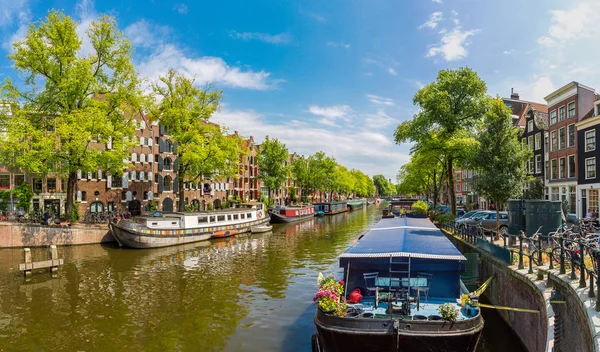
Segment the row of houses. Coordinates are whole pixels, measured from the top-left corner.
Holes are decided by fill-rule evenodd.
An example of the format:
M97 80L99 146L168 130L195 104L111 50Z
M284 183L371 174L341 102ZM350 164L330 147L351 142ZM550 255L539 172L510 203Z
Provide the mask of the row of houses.
M545 104L521 100L518 93L512 92L510 98L503 98L505 105L511 109L514 122L521 129L520 140L523 146L532 149L533 155L528 164L529 175L543 181L545 199L565 202L569 213L583 218L589 211L599 214L600 210L600 172L599 168L600 156L597 139L600 134L600 95L595 94L595 89L574 81L550 93L544 98ZM456 170L455 194L458 202L473 203L482 208L490 208L490 203L478 195L472 187L473 172L469 170Z
M177 208L180 186L184 189L185 203L192 206L195 211L221 208L224 203L233 197L246 201L257 201L261 194L266 195L267 191L259 177L257 158L261 146L251 137L243 141L243 147L247 152L239 157L239 173L234 177L200 180L196 182L185 182L180 185L177 178L178 167L177 144L170 141L168 130L154 122L150 122L145 116L138 115L135 136L138 143L131 149L126 169L122 175L110 174L101 169L86 173L78 172L76 187L76 199L79 203L80 217L88 213L103 212L131 212L135 216L148 209L152 201L160 211L172 211ZM25 183L29 184L34 194L32 201L32 210L36 212L48 212L54 215L64 214L67 196L66 191L66 180L53 175L33 175L22 172L13 172L0 165L0 190L8 190ZM289 178L281 188L272 192L271 196L275 204L286 204L290 202L289 190L297 185ZM111 148L110 139L107 145L94 144L93 148ZM290 163L299 156L295 153L290 155L286 163ZM9 204L9 210L15 207Z

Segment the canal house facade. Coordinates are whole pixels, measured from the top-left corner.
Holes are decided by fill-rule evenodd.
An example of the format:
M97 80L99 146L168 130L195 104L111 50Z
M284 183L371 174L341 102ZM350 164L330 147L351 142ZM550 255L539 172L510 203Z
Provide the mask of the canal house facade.
M528 102L520 120L523 124L519 124L521 131L520 139L523 146L528 148L532 151L533 155L531 159L528 163L528 175L544 181L545 169L545 163L546 147L544 143L545 139L545 134L548 128L548 109L546 105L530 102Z
M578 138L578 184L577 188L578 198L578 208L577 214L582 217L586 215L588 210L596 214L600 213L600 177L598 167L598 162L600 162L600 148L598 145L598 137L600 134L600 100L596 100L593 109L576 125Z
M548 170L549 174L547 178L546 189L549 200L568 202L568 210L570 214L581 215L577 206L577 199L581 196L581 192L577 192L578 184L578 154L576 126L594 107L595 93L594 89L573 81L553 92L545 97L548 107L549 116L548 143Z

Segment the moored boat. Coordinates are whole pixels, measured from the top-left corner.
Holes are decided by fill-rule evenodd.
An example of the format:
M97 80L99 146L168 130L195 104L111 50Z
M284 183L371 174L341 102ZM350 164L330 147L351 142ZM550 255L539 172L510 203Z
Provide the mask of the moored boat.
M344 310L327 312L318 307L314 320L318 332L313 338L313 351L335 352L350 351L475 351L484 325L479 309L467 305L461 307L457 302L461 295L460 282L460 270L465 258L443 234L427 219L395 217L383 219L341 256L339 264L344 270L345 290L348 302Z
M363 208L365 206L365 202L361 200L348 200L347 203L348 208L352 211Z
M253 226L252 225L250 229L252 233L262 233L267 232L272 230L273 226L268 224L264 224L264 225Z
M271 218L271 223L286 223L304 220L315 216L315 210L312 205L307 205L303 206L278 206L273 209L269 210L269 214Z
M315 211L320 212L318 211L322 211L325 215L332 215L340 213L349 211L350 209L348 206L347 202L321 202L319 203L313 203Z
M151 248L175 245L231 236L250 231L250 227L269 223L269 217L264 210L264 206L262 202L241 203L234 208L215 211L187 213L178 212L166 213L157 212L150 216L136 217L129 219L121 219L120 222L108 224L113 236L121 246L133 248Z

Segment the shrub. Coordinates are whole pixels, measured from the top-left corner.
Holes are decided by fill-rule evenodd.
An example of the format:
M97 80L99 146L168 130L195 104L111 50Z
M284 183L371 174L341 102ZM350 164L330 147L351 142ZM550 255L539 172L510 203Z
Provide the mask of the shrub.
M420 200L412 204L412 207L413 213L418 214L426 214L429 207L427 203L423 201Z
M444 303L446 304L440 305L437 309L437 310L442 318L444 320L452 322L456 321L458 317L458 311L453 305L449 303Z
M344 282L342 281L336 282L332 276L324 277L320 272L317 281L320 286L318 291L313 299L313 301L317 302L319 308L326 312L331 312L337 316L345 316L346 312L346 303L343 296L344 288Z
M450 222L454 220L456 218L451 214L444 214L436 213L433 218L435 222L442 224L446 222Z

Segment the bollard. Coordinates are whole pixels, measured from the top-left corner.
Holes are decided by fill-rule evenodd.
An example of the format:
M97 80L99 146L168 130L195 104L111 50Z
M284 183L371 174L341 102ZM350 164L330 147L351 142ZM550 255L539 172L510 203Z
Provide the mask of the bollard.
M584 250L584 246L583 241L580 241L580 261L581 259L580 266L580 278L579 287L581 288L585 288L586 286L585 273L585 265L584 258L585 260Z
M564 239L561 235L559 238L559 240L561 249L560 254L560 268L559 273L562 274L566 274L564 253L565 248L564 247Z
M533 260L533 255L531 254L529 254L529 267L528 274L533 274L532 264Z
M519 262L518 269L522 269L524 268L523 259L523 240L522 231L519 235Z
M50 269L51 273L55 273L58 269L58 265L54 265L54 261L57 261L58 259L58 253L56 245L51 245L49 249L50 260L52 260L52 264L53 264Z
M594 298L595 297L594 288L594 276L591 272L590 275L590 283L588 295L590 298Z
M29 265L32 261L30 248L24 248L24 262L26 266L25 270L24 271L25 276L27 276L31 275L32 271L31 269L27 269L28 263Z

